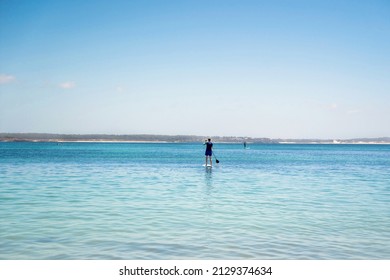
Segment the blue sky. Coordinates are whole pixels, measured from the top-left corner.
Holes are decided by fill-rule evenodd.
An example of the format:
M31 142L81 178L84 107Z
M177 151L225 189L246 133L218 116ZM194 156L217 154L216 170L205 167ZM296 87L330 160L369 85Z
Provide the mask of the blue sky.
M390 136L390 1L292 1L115 1L14 1L2 0L0 4L0 132L94 133L135 134L177 134L263 137L280 138L345 138Z

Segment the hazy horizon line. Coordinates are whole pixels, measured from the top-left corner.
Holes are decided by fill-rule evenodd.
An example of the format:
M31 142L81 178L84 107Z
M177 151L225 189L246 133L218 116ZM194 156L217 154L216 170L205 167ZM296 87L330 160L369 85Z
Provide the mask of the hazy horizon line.
M187 137L210 138L231 138L250 139L254 139L287 140L353 140L364 139L368 140L373 139L385 139L390 138L390 136L366 137L365 136L357 137L346 138L330 137L325 138L319 137L283 137L272 138L274 137L258 136L249 136L231 135L227 136L215 135L208 135L210 136L191 134L164 134L142 133L65 133L43 132L0 132L0 136L4 138L4 135L33 135L40 136L38 135L67 136L151 136L174 137Z

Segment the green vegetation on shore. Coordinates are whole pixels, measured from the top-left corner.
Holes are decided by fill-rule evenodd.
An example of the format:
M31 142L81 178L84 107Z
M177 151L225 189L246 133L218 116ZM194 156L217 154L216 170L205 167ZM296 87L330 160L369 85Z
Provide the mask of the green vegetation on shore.
M202 142L209 136L179 135L154 135L146 134L124 135L102 134L58 134L36 133L0 133L0 141L3 142L76 142L80 141L93 142L166 142L181 143ZM225 137L217 136L212 136L213 142L240 143L246 142L248 143L271 144L288 143L307 144L372 144L390 144L390 137L374 138L368 138L348 139L344 140L340 139L281 139L259 138L243 137L229 136Z

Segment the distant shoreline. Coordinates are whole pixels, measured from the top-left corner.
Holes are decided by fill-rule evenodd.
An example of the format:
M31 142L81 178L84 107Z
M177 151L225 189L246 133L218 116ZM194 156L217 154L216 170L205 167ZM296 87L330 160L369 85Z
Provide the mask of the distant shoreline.
M159 143L191 143L202 142L209 136L179 135L153 135L145 134L123 135L95 134L57 134L35 133L0 133L0 142L43 142L66 143L74 142L77 143ZM390 144L390 137L372 138L340 139L279 139L263 138L241 137L230 136L226 137L218 136L211 136L213 142L220 143L224 143L241 144L245 142L249 144Z

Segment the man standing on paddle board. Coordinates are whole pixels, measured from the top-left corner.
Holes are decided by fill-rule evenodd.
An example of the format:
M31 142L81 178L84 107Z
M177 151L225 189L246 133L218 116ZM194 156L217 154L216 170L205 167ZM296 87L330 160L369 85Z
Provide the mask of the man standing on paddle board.
M209 158L210 166L211 168L212 164L212 152L213 142L212 144L210 137L207 142L205 140L206 149L205 154L206 158L205 156L205 163L207 167L207 161Z

